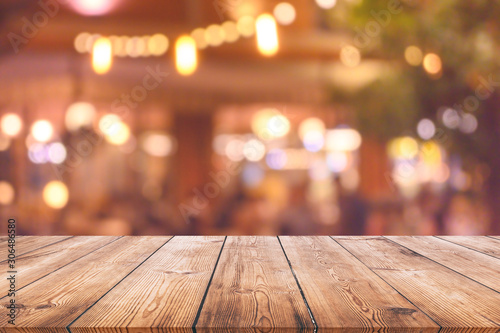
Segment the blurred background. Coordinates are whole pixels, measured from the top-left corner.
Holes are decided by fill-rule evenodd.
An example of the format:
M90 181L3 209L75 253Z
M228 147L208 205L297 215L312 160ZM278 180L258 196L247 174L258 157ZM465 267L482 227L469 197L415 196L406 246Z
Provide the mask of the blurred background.
M500 1L356 0L186 0L182 1L128 0L2 0L0 4L0 218L16 217L18 234L31 235L257 234L452 235L500 234L500 20Z

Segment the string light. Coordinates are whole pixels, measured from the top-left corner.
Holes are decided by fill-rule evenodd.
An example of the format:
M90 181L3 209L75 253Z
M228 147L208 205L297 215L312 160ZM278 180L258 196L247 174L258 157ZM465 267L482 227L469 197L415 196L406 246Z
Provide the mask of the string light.
M276 22L273 16L269 14L263 14L258 17L256 21L257 43L258 48L261 54L265 56L271 56L277 53L278 49L278 39Z
M96 73L101 75L106 73L110 70L112 63L112 47L111 43L109 39L104 37L100 37L94 44L92 50L92 66L95 72Z
M183 36L179 37L175 44L176 60L176 67L178 72L182 75L191 75L196 70L197 66L197 53L196 44L193 38L184 34Z

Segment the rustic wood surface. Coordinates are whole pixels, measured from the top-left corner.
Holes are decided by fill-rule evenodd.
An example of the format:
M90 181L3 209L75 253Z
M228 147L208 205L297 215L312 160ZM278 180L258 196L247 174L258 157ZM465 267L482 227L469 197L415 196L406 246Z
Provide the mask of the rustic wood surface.
M500 238L492 236L425 236L417 237L395 236L379 237L351 236L279 236L161 236L122 237L102 236L16 237L16 318L14 326L8 323L8 315L7 239L0 236L0 265L5 277L0 280L0 332L125 332L129 333L258 331L273 332L289 331L390 332L500 332Z

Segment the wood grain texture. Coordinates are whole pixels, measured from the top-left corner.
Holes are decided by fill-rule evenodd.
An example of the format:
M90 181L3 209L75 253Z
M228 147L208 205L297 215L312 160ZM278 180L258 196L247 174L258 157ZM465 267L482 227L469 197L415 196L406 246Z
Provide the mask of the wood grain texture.
M70 326L73 331L78 327L126 327L130 328L155 327L192 327L204 294L213 271L225 237L221 236L202 237L184 236L176 236L152 256Z
M500 328L500 294L426 258L415 252L407 249L384 238L378 237L367 237L364 241L359 239L351 240L344 238L335 240L364 263L415 305L443 327L449 327Z
M500 259L500 240L497 240L490 237L480 236L436 236L439 238L453 243L458 244L463 246L489 255Z
M16 257L18 257L35 250L52 244L66 240L71 238L71 236L50 236L46 237L32 236L17 236L15 246L16 253ZM0 263L6 262L8 252L7 243L7 239L9 238L4 236L5 241L0 245Z
M438 332L439 326L353 256L328 236L304 237L294 237L286 236L280 238L281 242L304 293L307 301L319 328L354 328L358 329L369 328L432 328L434 332Z
M64 327L68 325L140 264L149 256L166 242L171 237L123 237L107 245L47 276L25 287L15 296L19 308L15 324L19 327ZM2 300L0 311L0 326L7 326L6 308L7 304L6 300Z
M480 236L435 236L441 239L469 248L469 249L479 251L496 258L500 258L500 241L490 237Z
M16 258L16 266L17 274L21 277L16 285L17 290L21 289L25 286L40 278L97 249L117 239L119 237L91 236L77 236L38 249ZM0 290L8 290L9 281L6 279L0 279ZM0 271L5 272L9 269L6 261L0 264Z
M435 237L419 236L414 237L402 236L387 236L387 238L416 252L445 266L495 290L500 292L500 259L493 257Z
M256 328L263 329L273 327L302 329L300 328L312 328L313 324L305 304L277 238L269 236L258 237L248 236L228 237L222 253L196 326L197 330L204 328Z

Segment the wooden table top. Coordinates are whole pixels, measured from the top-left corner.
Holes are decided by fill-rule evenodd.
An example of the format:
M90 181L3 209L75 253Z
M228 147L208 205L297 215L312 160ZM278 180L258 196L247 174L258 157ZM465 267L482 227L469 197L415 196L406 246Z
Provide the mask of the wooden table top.
M16 313L15 326L8 323L9 281L5 278L0 279L0 331L75 332L124 331L128 332L201 331L321 331L332 330L372 332L386 327L390 331L461 332L464 328L482 329L481 332L500 332L500 237L488 236L467 237L461 236L419 237L393 236L386 237L270 236L151 236L129 237L89 236L53 236L47 237L25 236L16 238ZM7 277L7 237L0 237L2 273Z

